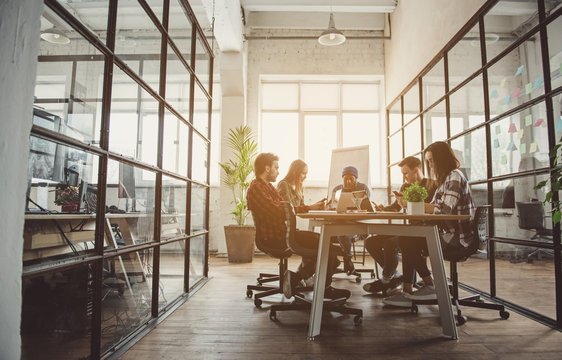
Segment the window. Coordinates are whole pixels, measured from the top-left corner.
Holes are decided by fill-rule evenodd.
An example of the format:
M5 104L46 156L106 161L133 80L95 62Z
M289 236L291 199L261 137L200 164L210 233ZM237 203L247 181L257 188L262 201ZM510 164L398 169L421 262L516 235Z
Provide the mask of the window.
M329 176L331 153L334 148L370 145L371 184L382 184L387 171L380 169L384 161L386 150L384 144L377 140L384 132L384 125L380 120L382 116L382 90L380 77L360 81L354 79L326 77L312 79L285 81L262 79L260 95L261 99L261 116L259 128L260 150L264 152L272 152L280 156L280 176L285 175L291 162L296 159L303 159L308 165L309 169L307 183L314 186L327 186L327 180Z

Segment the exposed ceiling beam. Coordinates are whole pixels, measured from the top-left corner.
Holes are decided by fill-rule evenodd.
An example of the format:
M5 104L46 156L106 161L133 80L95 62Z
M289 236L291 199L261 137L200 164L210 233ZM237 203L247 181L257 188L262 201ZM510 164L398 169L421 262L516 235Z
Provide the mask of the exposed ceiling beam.
M241 0L242 5L246 11L281 11L285 12L289 11L306 12L330 12L339 13L343 12L376 13L382 13L393 12L397 4L397 0L336 0L332 1L320 0L286 0L282 1L270 0Z

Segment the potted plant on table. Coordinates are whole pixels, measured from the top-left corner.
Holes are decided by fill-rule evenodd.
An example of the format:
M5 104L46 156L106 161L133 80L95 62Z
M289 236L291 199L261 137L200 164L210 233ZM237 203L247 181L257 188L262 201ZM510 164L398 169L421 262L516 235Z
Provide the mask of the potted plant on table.
M55 191L55 204L61 206L62 212L75 212L79 210L79 201L80 203L79 194L79 188L75 187L64 184L58 184Z
M249 213L246 206L246 193L250 184L251 176L253 172L253 163L257 154L257 145L253 131L247 126L240 126L229 130L227 137L227 146L232 152L233 159L223 163L219 162L219 164L223 170L222 183L232 191L233 201L232 200L233 208L230 213L237 225L228 225L224 227L229 262L252 262L254 249L255 227L244 224Z
M428 195L427 190L423 186L419 185L417 181L406 188L403 192L404 199L407 204L407 213L412 214L424 214L424 202Z

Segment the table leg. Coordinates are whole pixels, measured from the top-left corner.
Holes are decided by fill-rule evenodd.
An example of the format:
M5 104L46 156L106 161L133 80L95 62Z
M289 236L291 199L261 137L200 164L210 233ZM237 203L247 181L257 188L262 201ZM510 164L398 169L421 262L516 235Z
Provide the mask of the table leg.
M323 311L323 303L329 257L328 255L330 248L330 231L327 231L326 225L321 226L320 241L318 249L316 268L316 274L311 309L308 332L308 340L314 340L320 333L322 313Z
M427 227L426 239L435 285L436 290L440 316L444 334L454 339L458 339L458 335L451 304L451 302L442 254L437 225L431 228Z

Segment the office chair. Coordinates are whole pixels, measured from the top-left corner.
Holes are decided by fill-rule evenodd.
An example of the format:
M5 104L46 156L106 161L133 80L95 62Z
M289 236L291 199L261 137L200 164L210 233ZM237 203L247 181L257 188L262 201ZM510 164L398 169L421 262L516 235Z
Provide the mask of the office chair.
M516 202L516 205L519 216L518 222L520 229L529 230L534 230L535 234L530 238L531 240L540 239L546 239L552 241L553 233L551 229L546 229L544 226L544 209L541 202L536 201L534 202ZM538 248L527 255L527 260L530 264L533 260L535 255L540 261L542 254L553 257L553 250Z
M344 269L338 267L333 274L344 273L349 276L354 276L357 283L360 283L362 279L362 273L369 273L371 278L375 278L375 268L354 268L353 271L346 271L344 266ZM357 253L355 247L356 241L360 240L364 240L364 236L359 236L359 240L355 239L351 242L352 248L352 258L351 260L353 264L361 264L363 267L365 264L366 251L364 245L362 252L362 259L360 262L357 258ZM334 244L339 244L336 237L332 242ZM378 275L378 268L377 270L377 277Z
M452 283L449 287L452 297L452 304L456 307L457 313L456 318L459 326L467 322L467 317L463 315L460 306L463 306L498 310L502 319L508 319L510 315L503 305L491 303L487 303L480 299L480 294L476 294L463 298L459 298L458 283L458 278L457 263L465 261L471 256L478 252L480 243L487 241L488 212L491 207L490 205L478 206L472 223L474 235L478 238L471 243L469 247L460 249L457 251L444 254L444 259L450 262L450 276ZM413 313L417 313L418 309L417 305L437 305L437 300L413 300L411 309Z
M288 202L282 202L285 210L287 230L286 238L287 246L295 254L308 257L316 257L318 250L302 247L296 240L296 217L292 205ZM330 300L324 300L323 311L355 315L354 320L354 325L360 325L362 322L362 317L363 313L361 309L347 307L345 298ZM310 310L311 306L311 300L305 298L302 294L297 292L294 296L294 302L290 304L276 304L271 306L270 311L270 319L277 322L277 312L291 310Z

